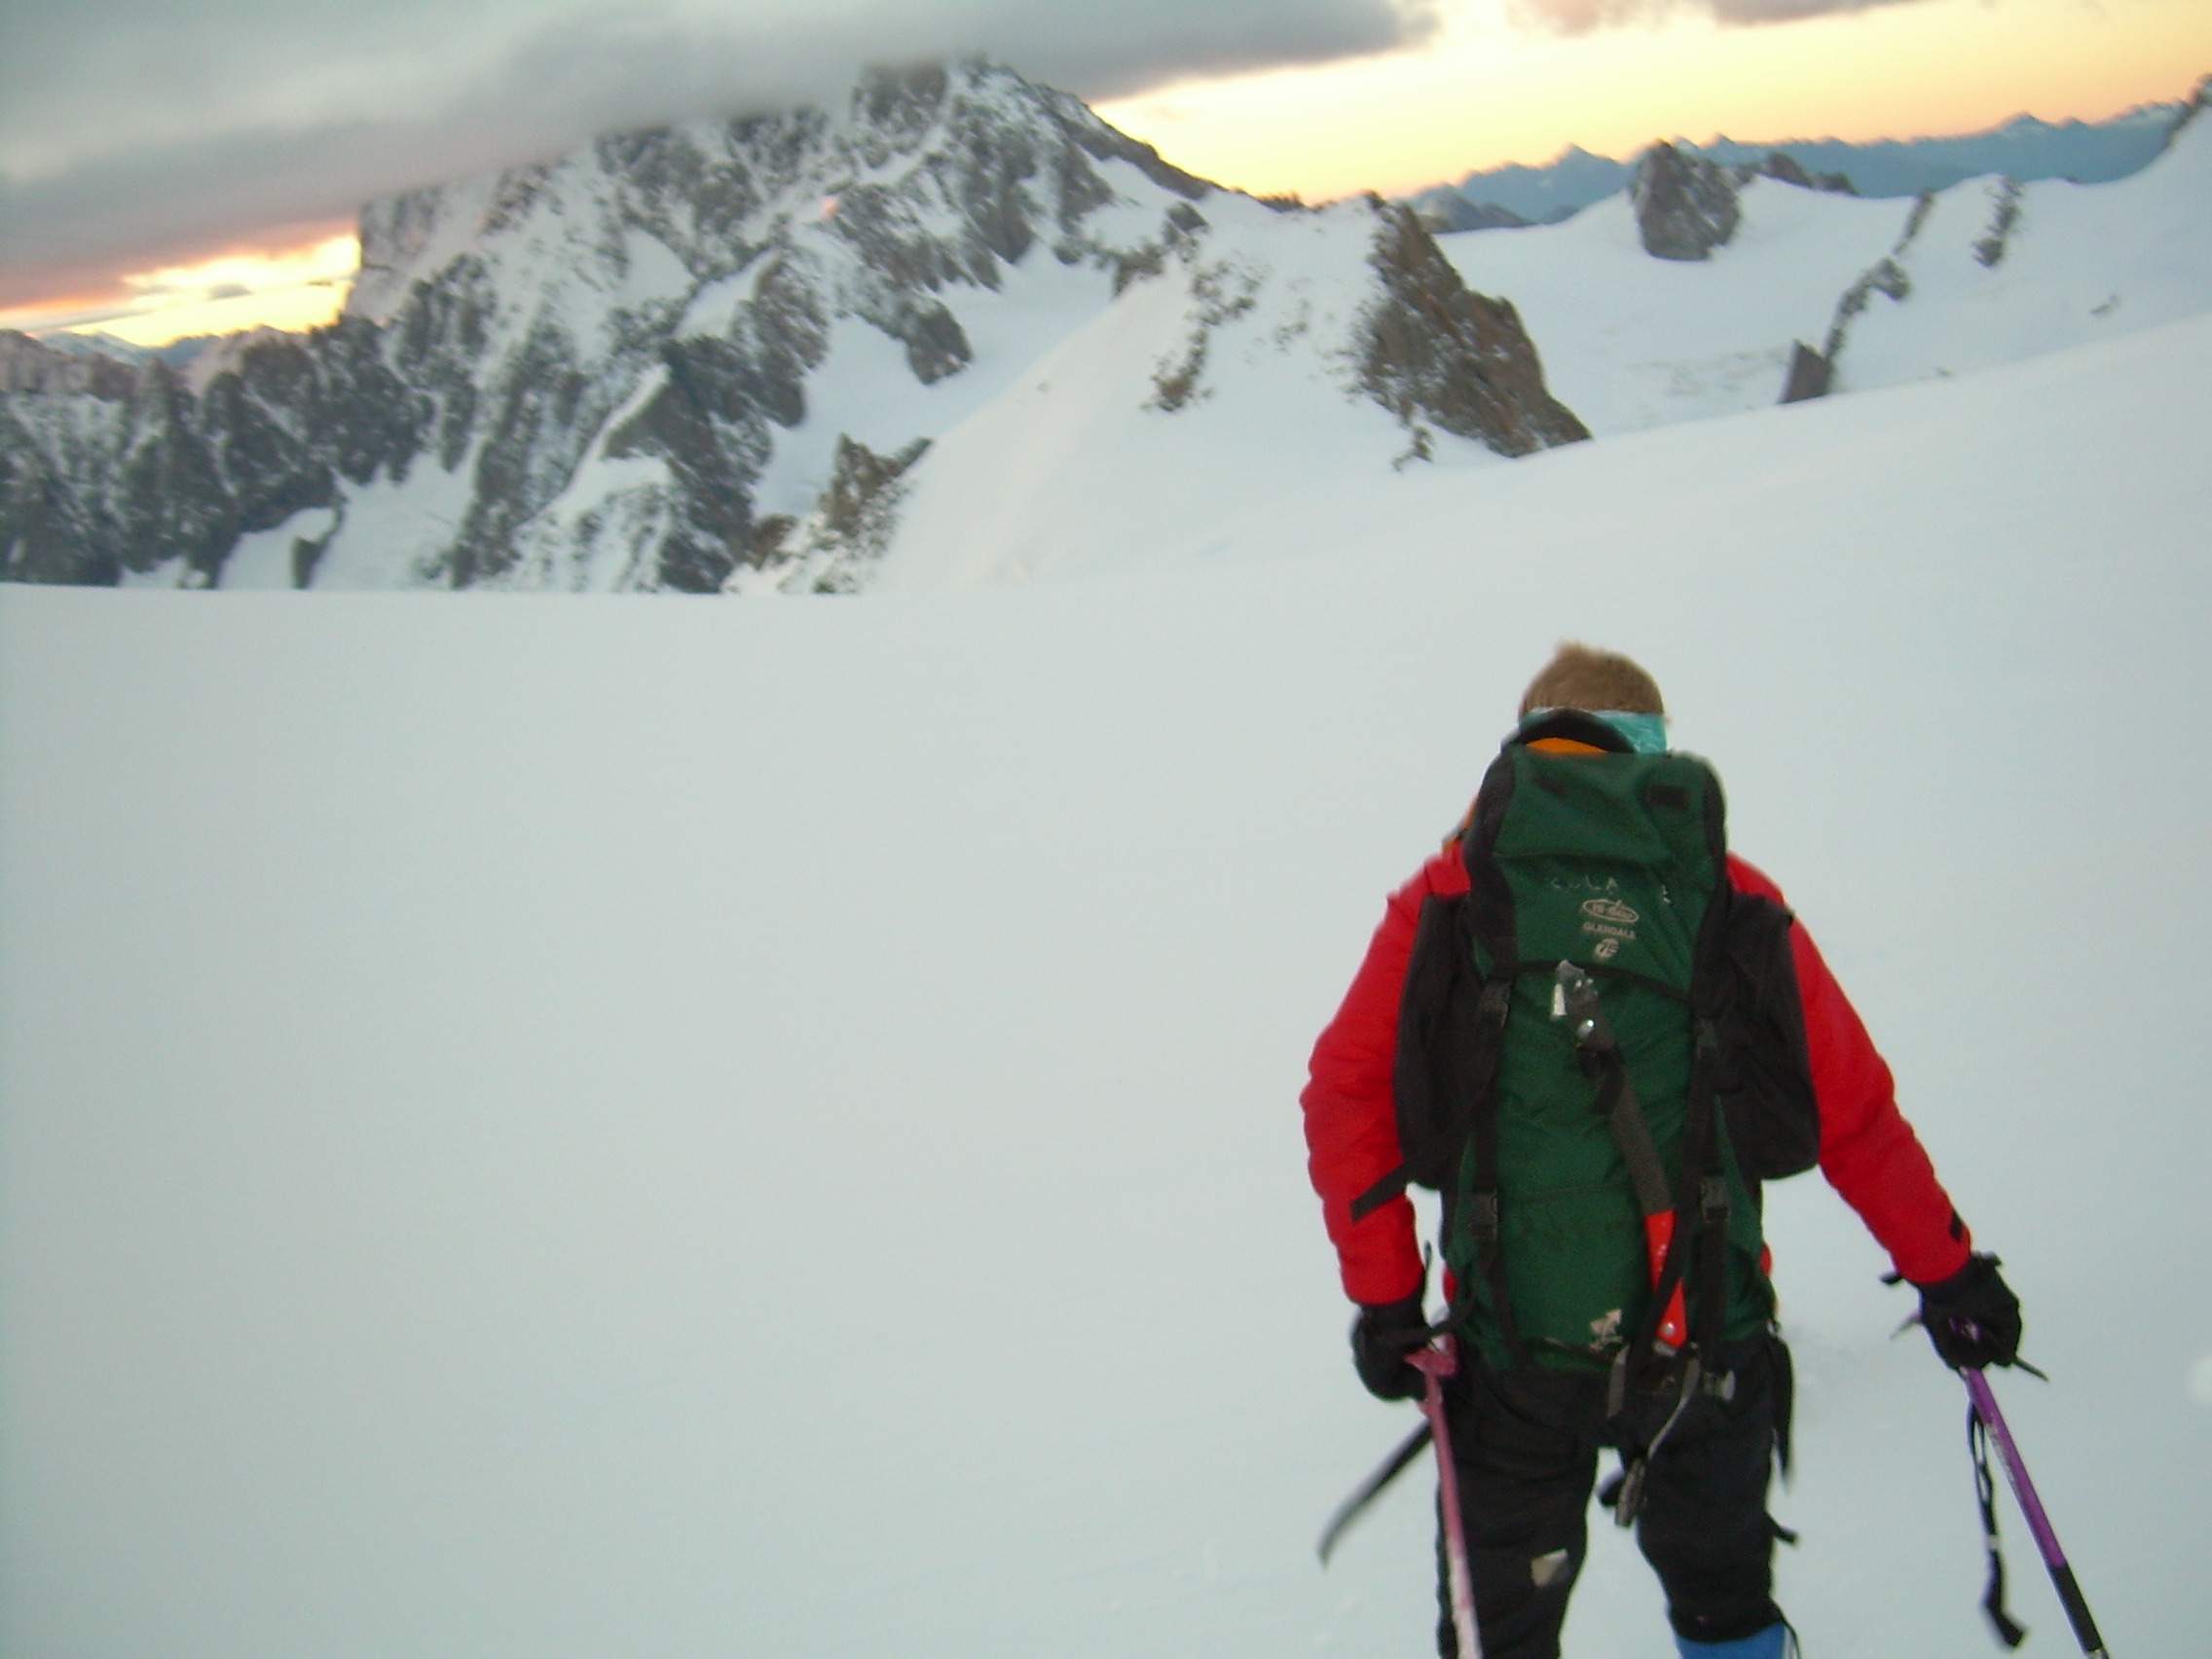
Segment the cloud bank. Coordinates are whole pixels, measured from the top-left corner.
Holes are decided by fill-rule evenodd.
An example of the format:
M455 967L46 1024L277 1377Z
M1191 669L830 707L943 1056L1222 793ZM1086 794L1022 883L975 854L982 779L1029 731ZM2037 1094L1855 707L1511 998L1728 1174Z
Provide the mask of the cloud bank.
M379 194L562 151L603 131L840 97L861 66L981 53L1089 99L1130 94L1182 78L1336 59L1413 46L1435 34L1440 0L1102 0L1078 8L1057 0L667 0L647 6L587 0L71 0L70 5L0 6L0 307L111 282L117 271L182 262L294 227L326 227Z
M1862 12L1890 5L1917 3L1913 0L1508 0L1507 11L1516 22L1534 31L1568 36L1585 35L1605 28L1659 21L1674 16L1703 14L1725 26L1744 26L1802 20L1823 16Z

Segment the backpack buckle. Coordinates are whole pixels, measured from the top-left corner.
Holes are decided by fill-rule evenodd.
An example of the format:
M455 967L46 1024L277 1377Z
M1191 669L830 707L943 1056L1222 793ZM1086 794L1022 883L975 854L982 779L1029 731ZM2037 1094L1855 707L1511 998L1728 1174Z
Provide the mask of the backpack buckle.
M1724 1224L1729 1219L1731 1208L1725 1176L1708 1175L1701 1178L1700 1193L1702 1219L1708 1224Z
M1469 1193L1467 1199L1469 1212L1466 1228L1469 1237L1487 1246L1497 1239L1499 1232L1499 1195L1493 1189Z
M1488 1024L1501 1030L1509 1018L1513 986L1509 979L1493 978L1485 981L1479 996L1477 1007L1480 1017Z

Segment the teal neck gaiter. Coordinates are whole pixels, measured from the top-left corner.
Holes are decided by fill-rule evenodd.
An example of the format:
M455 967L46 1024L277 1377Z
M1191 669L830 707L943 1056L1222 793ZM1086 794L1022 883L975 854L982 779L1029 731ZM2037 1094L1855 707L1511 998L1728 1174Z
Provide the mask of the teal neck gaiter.
M1628 741L1636 753L1642 755L1659 755L1669 751L1668 719L1664 715L1619 711L1583 711L1608 724ZM1558 711L1545 707L1531 711L1527 719L1537 719Z
M1599 711L1596 717L1622 734L1640 755L1657 755L1667 753L1669 746L1666 717L1658 714Z

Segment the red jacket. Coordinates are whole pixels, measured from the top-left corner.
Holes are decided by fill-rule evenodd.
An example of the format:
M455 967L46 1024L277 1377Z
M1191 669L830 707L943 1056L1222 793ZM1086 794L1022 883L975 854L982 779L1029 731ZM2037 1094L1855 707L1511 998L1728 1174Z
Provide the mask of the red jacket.
M1384 1304L1413 1295L1424 1278L1411 1202L1402 1196L1353 1223L1349 1204L1401 1163L1392 1081L1401 990L1424 898L1464 895L1470 885L1456 839L1394 895L1342 1007L1316 1043L1303 1103L1312 1184L1322 1199L1327 1230L1338 1251L1346 1293L1356 1303ZM1966 1266L1972 1243L1915 1133L1897 1108L1892 1074L1803 927L1794 925L1791 940L1822 1132L1820 1165L1825 1178L1857 1211L1906 1279L1924 1284L1943 1279ZM1782 893L1763 873L1731 854L1727 868L1734 888L1783 903Z

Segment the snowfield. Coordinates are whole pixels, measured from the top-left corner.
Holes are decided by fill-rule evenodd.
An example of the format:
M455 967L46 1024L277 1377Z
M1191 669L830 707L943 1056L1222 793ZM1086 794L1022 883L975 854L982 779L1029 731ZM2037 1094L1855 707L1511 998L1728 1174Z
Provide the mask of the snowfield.
M1439 240L1472 288L1513 298L1543 355L1549 386L1600 436L1778 403L1797 341L1835 358L1834 391L1853 391L1972 371L2212 311L2212 122L2198 117L2180 129L2167 150L2134 175L2102 185L1971 178L1919 203L1825 194L1760 177L1741 189L1742 225L1707 261L1670 262L1644 253L1628 193L1615 194L1559 225L1448 235ZM1859 288L1890 263L1896 275ZM1846 306L1856 287L1863 309Z
M1359 1392L1298 1127L1303 1064L1391 889L1459 814L1527 677L1564 635L1638 653L1731 789L1735 844L1784 883L1896 1066L1904 1102L1981 1243L2002 1253L2050 1386L2006 1375L1998 1387L2116 1655L2183 1655L2200 1646L2212 1459L2207 900L2212 319L2198 317L1969 375L1686 423L1505 462L1331 472L1311 489L1228 496L1216 538L1149 568L1056 581L811 601L0 591L0 1653L31 1659L1184 1658L1426 1652L1431 1625L1426 1474L1407 1477L1322 1572L1311 1546L1328 1510L1413 1421ZM1812 1176L1771 1190L1768 1220L1802 1382L1780 1595L1817 1659L1990 1653L1960 1388L1926 1350L1858 1221ZM1630 1543L1601 1523L1567 1636L1572 1659L1667 1653L1656 1592ZM2047 1654L2071 1640L2014 1511L2006 1509L2014 1605ZM1153 508L1135 475L1069 548L1135 538Z

